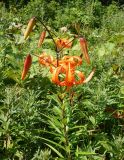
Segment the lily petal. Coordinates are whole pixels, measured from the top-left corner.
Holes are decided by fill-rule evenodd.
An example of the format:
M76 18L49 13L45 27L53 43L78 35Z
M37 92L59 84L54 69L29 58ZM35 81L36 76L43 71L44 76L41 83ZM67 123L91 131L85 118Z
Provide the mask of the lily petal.
M75 81L76 86L77 85L83 83L84 83L85 77L83 73L77 70L74 72L77 73L80 79L77 81Z
M61 86L65 85L65 81L62 81L62 83L59 79L59 74L62 73L62 66L58 67L53 71L52 79L52 82L56 83L56 84Z
M50 66L51 63L52 65L53 60L53 56L49 55L45 54L47 53L42 53L39 57L39 63L45 66Z
M65 79L67 87L68 86L72 86L74 83L74 68L71 68L71 64L69 62L68 67L66 71L66 79Z
M85 79L83 83L85 83L89 82L92 78L95 72L95 67L86 79Z
M65 48L71 48L72 44L72 42L67 39L63 39L65 38L61 39L57 39L56 41L56 44L58 49Z

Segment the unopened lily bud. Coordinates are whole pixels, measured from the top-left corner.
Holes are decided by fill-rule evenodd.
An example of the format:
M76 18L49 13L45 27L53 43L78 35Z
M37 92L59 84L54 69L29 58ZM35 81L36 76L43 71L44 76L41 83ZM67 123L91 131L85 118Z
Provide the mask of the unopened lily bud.
M32 58L30 54L28 54L24 62L24 65L21 77L22 80L24 80L31 66L32 62Z
M46 31L43 31L40 36L38 43L38 48L40 48L44 40L46 35Z
M88 54L87 44L86 39L82 38L80 38L79 41L80 41L80 45L82 53L87 63L90 64L90 58ZM82 55L81 54L81 56L82 56Z
M29 22L25 32L24 35L24 39L26 40L30 33L31 33L34 26L36 22L36 18L34 17L32 17Z

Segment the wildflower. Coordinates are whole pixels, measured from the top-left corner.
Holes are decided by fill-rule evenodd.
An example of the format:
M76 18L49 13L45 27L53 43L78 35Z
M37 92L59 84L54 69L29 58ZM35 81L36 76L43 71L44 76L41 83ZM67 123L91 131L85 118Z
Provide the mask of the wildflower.
M32 31L33 28L36 22L36 20L34 16L33 18L31 18L29 22L25 32L24 35L24 39L28 39L27 38Z
M81 72L77 70L75 70L76 66L81 65L82 63L82 59L80 57L76 56L65 56L61 59L63 60L59 60L59 66L56 68L55 69L53 65L51 68L52 72L51 71L52 75L52 82L58 85L63 86L67 86L67 88L69 88L73 86L73 85L77 85L86 83L90 81L94 74L95 70L96 69L93 69L89 76L87 77L89 78L85 78L85 77L84 73ZM76 75L78 79L78 80L75 79ZM63 77L65 78L62 78Z
M52 82L53 82L58 85L63 86L72 87L73 85L77 85L86 83L90 81L94 74L95 70L94 68L93 70L88 77L89 78L85 78L85 77L84 73L81 72L77 70L75 72L74 68L71 68L70 63L65 67L64 65L64 67L62 66L57 67L53 72L52 77ZM62 73L65 77L62 81L59 79L60 73L62 76ZM78 80L75 79L75 76L77 75Z
M24 80L31 66L32 62L32 58L30 54L28 54L24 62L24 65L21 77L22 80Z
M44 40L46 35L46 31L43 31L40 36L38 43L38 48L40 48Z
M81 57L77 56L65 56L61 59L67 63L69 63L74 66L78 66L82 64L82 60Z
M67 48L71 48L72 44L72 42L67 39L58 39L57 38L56 43L58 49Z
M41 33L38 43L38 47L41 47L46 35L46 31L48 31L50 35L50 36L54 42L55 46L56 54L57 58L55 60L52 55L48 55L44 52L39 56L37 55L39 63L40 64L46 67L49 67L50 71L52 75L52 82L60 86L66 86L68 91L68 89L74 85L77 85L86 83L90 81L94 74L95 70L94 68L86 79L85 76L85 74L78 70L76 70L76 67L81 65L82 63L82 55L83 56L87 63L90 64L90 58L88 54L87 43L85 39L81 37L79 40L82 54L81 55L81 56L64 56L63 49L64 48L70 48L72 47L72 43L75 38L79 38L79 36L78 35L74 35L73 40L70 41L69 39L63 38L54 40L50 32L50 29L44 25L45 24L41 22L45 28L46 30ZM26 58L24 63L24 67L22 73L21 79L24 80L25 77L31 65L32 61L31 55L29 53ZM24 34L24 39L28 39L27 38L31 32L36 22L36 18L34 17L32 18L31 18L29 22L26 30ZM78 24L77 29L78 32L80 30L80 26ZM65 32L67 28L60 28Z
M66 66L70 63L71 68L73 65L73 67L78 66L82 64L82 59L78 56L65 56L60 60L58 62L58 66L57 65L57 60L53 60L52 65L50 67L50 72L52 73L55 68L55 67L64 66L68 67Z
M44 51L39 57L39 63L45 66L50 66L50 65L53 61L53 57L51 55L47 55Z

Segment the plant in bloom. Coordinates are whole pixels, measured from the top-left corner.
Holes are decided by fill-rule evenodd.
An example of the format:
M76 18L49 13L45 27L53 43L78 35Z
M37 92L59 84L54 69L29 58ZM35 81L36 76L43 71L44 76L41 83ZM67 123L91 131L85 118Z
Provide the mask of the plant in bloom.
M72 46L72 42L69 40L64 38L62 39L57 39L56 41L56 45L59 51L60 50L63 48L71 48Z
M44 51L39 57L39 64L46 66L50 66L51 63L52 65L53 60L53 56L49 55L47 55Z
M49 68L50 71L52 75L52 82L60 86L66 86L67 88L68 89L74 86L75 85L83 84L89 82L93 76L95 71L95 69L94 68L86 79L85 74L75 68L77 68L77 66L81 66L83 58L89 65L90 63L90 58L88 54L87 43L85 38L81 37L79 39L81 51L81 56L71 56L69 55L60 57L55 58L51 55L49 55L44 52L39 56L37 54L39 64ZM61 39L59 38L55 41L53 40L55 43L57 50L56 52L58 52L57 54L61 52L63 48L71 48L72 46L72 41L71 41L68 39L63 38ZM25 61L21 79L24 80L29 69L31 65L32 60L30 55L28 55ZM26 32L24 35L25 40L26 38L30 33L32 30L33 25L34 27L35 22L35 18L32 18L29 22ZM46 30L41 33L40 38L38 42L38 47L41 47L46 35L46 31L48 31L49 34L49 30L45 27Z
M68 88L72 87L73 85L77 85L86 83L90 81L95 71L95 69L94 68L88 77L89 78L85 78L85 77L84 73L83 73L78 70L76 70L76 67L81 65L82 63L82 58L79 56L65 56L60 60L58 60L58 67L57 64L57 59L54 59L52 56L44 54L40 55L39 60L40 64L47 66L49 66L50 70L50 71L52 74L52 82L60 86L66 86ZM77 80L76 78L77 76Z

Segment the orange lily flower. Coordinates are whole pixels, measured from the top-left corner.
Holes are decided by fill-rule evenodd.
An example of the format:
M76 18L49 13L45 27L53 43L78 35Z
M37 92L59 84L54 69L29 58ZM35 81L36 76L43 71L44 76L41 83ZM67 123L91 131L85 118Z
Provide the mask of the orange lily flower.
M88 77L89 78L85 78L84 74L81 72L77 70L75 71L73 67L71 68L70 62L69 64L63 67L64 66L60 66L56 68L53 72L52 77L52 82L53 82L58 85L63 86L72 87L73 85L77 85L86 83L90 81L94 74L95 70L94 68L93 70ZM65 77L64 80L61 81L59 78L60 73L61 74L64 74ZM76 80L75 78L75 74L77 74L77 75L79 79L80 80Z
M64 63L69 63L74 66L81 65L82 64L82 60L81 57L77 56L65 56L61 59L64 61L66 62Z
M59 66L56 68L52 68L52 82L56 83L58 85L63 86L67 86L67 88L72 87L74 85L78 85L80 84L89 82L93 76L95 71L95 69L93 69L93 70L88 77L89 78L85 78L84 74L81 72L77 70L75 72L75 67L79 65L81 65L82 61L82 59L80 57L76 56L64 56L59 62ZM61 81L59 78L59 77L61 74L64 75L65 78ZM75 77L76 73L77 75L79 80L76 80Z
M41 22L45 28L46 30L41 33L38 43L38 47L41 47L46 35L46 31L48 31L52 40L54 41L56 47L55 48L57 57L55 60L52 55L47 55L47 54L43 52L40 56L33 54L38 57L38 60L40 64L44 66L49 67L50 71L52 75L52 81L56 84L62 86L66 86L68 90L69 89L74 85L77 85L89 82L93 76L95 71L95 69L92 70L92 71L86 79L84 73L80 72L81 71L76 70L76 67L81 65L82 63L82 56L83 56L87 63L90 64L90 58L88 54L87 44L86 39L82 38L82 37L79 39L81 50L82 53L80 57L78 56L63 56L64 54L65 53L61 52L64 48L70 48L72 47L72 43L75 38L79 38L79 36L78 35L74 35L74 37L70 42L70 40L65 38L59 39L54 40L50 32L44 24L44 23ZM28 71L30 68L32 62L32 58L30 54L28 54L26 58L24 63L24 67L22 73L21 79L24 80ZM36 22L36 18L34 17L32 18L31 18L27 26L26 30L24 34L24 39L28 39L27 38L32 31L34 26ZM57 54L61 53L60 56Z
M28 54L24 62L24 67L22 72L21 79L24 80L31 66L32 60L32 58L30 54Z
M39 57L39 63L45 66L50 66L50 65L53 61L53 57L50 55L45 54L47 53L42 53Z
M81 57L77 56L65 56L60 60L58 62L58 66L67 65L70 63L71 68L77 66L78 66L82 64L82 60ZM51 63L53 64L50 66L50 72L52 73L55 68L56 66L57 68L57 60L55 60Z
M75 70L76 66L80 66L82 63L82 58L78 56L65 56L60 60L58 60L58 67L57 64L57 60L53 60L55 59L50 55L46 55L48 54L44 53L40 55L39 59L39 63L45 66L49 66L50 67L50 71L52 74L52 82L60 86L67 86L67 90L68 89L74 85L77 85L86 83L90 81L94 74L95 70L94 68L87 78L85 78L85 76L81 71ZM78 79L77 81L75 77L79 78Z
M58 39L57 38L56 43L58 49L67 48L71 48L72 44L72 42L67 39Z

